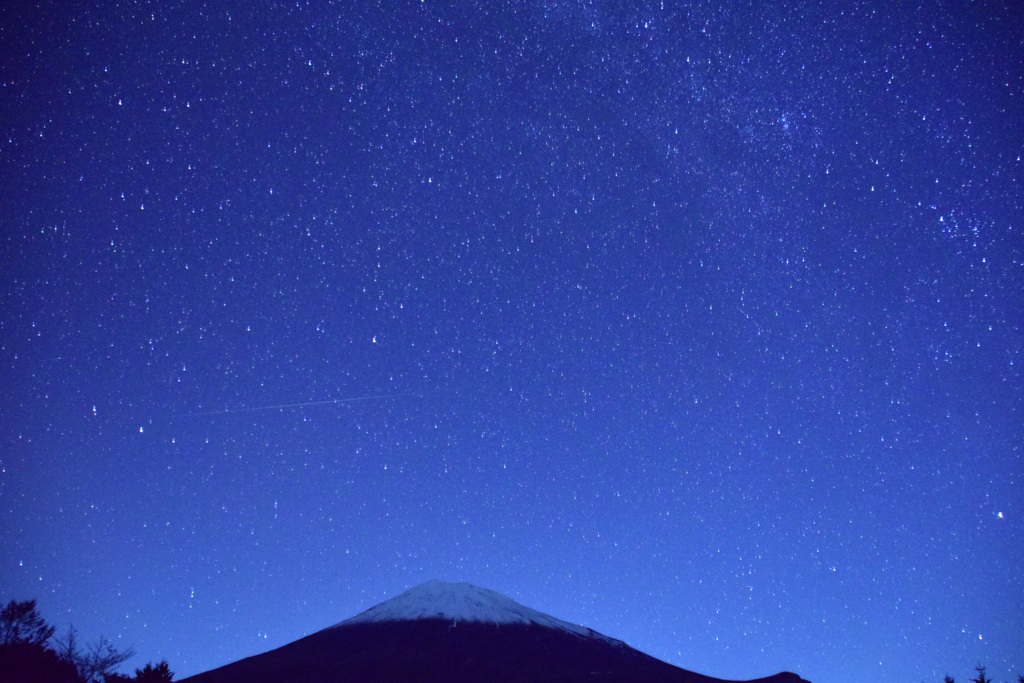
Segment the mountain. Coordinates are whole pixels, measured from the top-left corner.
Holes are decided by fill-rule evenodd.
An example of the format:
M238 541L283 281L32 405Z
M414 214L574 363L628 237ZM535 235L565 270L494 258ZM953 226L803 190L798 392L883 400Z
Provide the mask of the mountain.
M642 653L617 640L529 608L491 590L464 584L432 581L409 590L354 617L279 648L186 679L181 683L443 683L615 682L622 683L723 683L722 680L687 671ZM796 674L785 672L755 680L759 683L807 683Z

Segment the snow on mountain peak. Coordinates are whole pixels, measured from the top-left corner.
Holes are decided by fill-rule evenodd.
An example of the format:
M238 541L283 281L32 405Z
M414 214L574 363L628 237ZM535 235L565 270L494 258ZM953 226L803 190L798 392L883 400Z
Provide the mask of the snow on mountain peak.
M395 597L377 605L337 625L342 626L363 623L402 621L425 619L443 619L455 622L477 622L499 624L534 624L566 631L582 637L593 637L615 643L619 642L584 627L566 622L541 612L528 608L497 592L465 583L449 583L433 580L410 589Z

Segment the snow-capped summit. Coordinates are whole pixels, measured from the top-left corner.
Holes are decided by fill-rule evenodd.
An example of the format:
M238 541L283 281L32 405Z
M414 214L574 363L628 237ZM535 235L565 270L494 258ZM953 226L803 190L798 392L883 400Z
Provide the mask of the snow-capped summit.
M448 583L432 579L337 625L338 627L361 623L405 621L427 619L441 619L454 622L472 622L498 624L533 624L566 631L582 637L593 637L616 643L620 642L587 628L570 623L524 606L505 596L492 590L465 583Z

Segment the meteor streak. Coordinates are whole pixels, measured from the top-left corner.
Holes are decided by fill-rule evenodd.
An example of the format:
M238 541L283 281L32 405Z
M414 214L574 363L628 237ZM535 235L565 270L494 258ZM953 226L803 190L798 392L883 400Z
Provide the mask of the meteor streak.
M420 396L429 392L406 392L400 393L368 395L356 397L294 403L223 409L223 410L197 412L175 415L171 418L178 418L212 416L237 413L252 412L272 410L280 410L319 405L338 404L412 396Z

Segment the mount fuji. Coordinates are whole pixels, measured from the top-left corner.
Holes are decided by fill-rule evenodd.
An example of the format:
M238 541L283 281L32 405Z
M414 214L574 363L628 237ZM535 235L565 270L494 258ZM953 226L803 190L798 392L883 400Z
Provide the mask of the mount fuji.
M494 591L466 584L429 581L342 622L271 651L184 679L182 683L357 683L370 682L467 683L471 682L516 683L543 682L702 683L726 682L679 668L640 652L615 639L524 606ZM784 672L758 679L755 683L808 683L795 674Z

